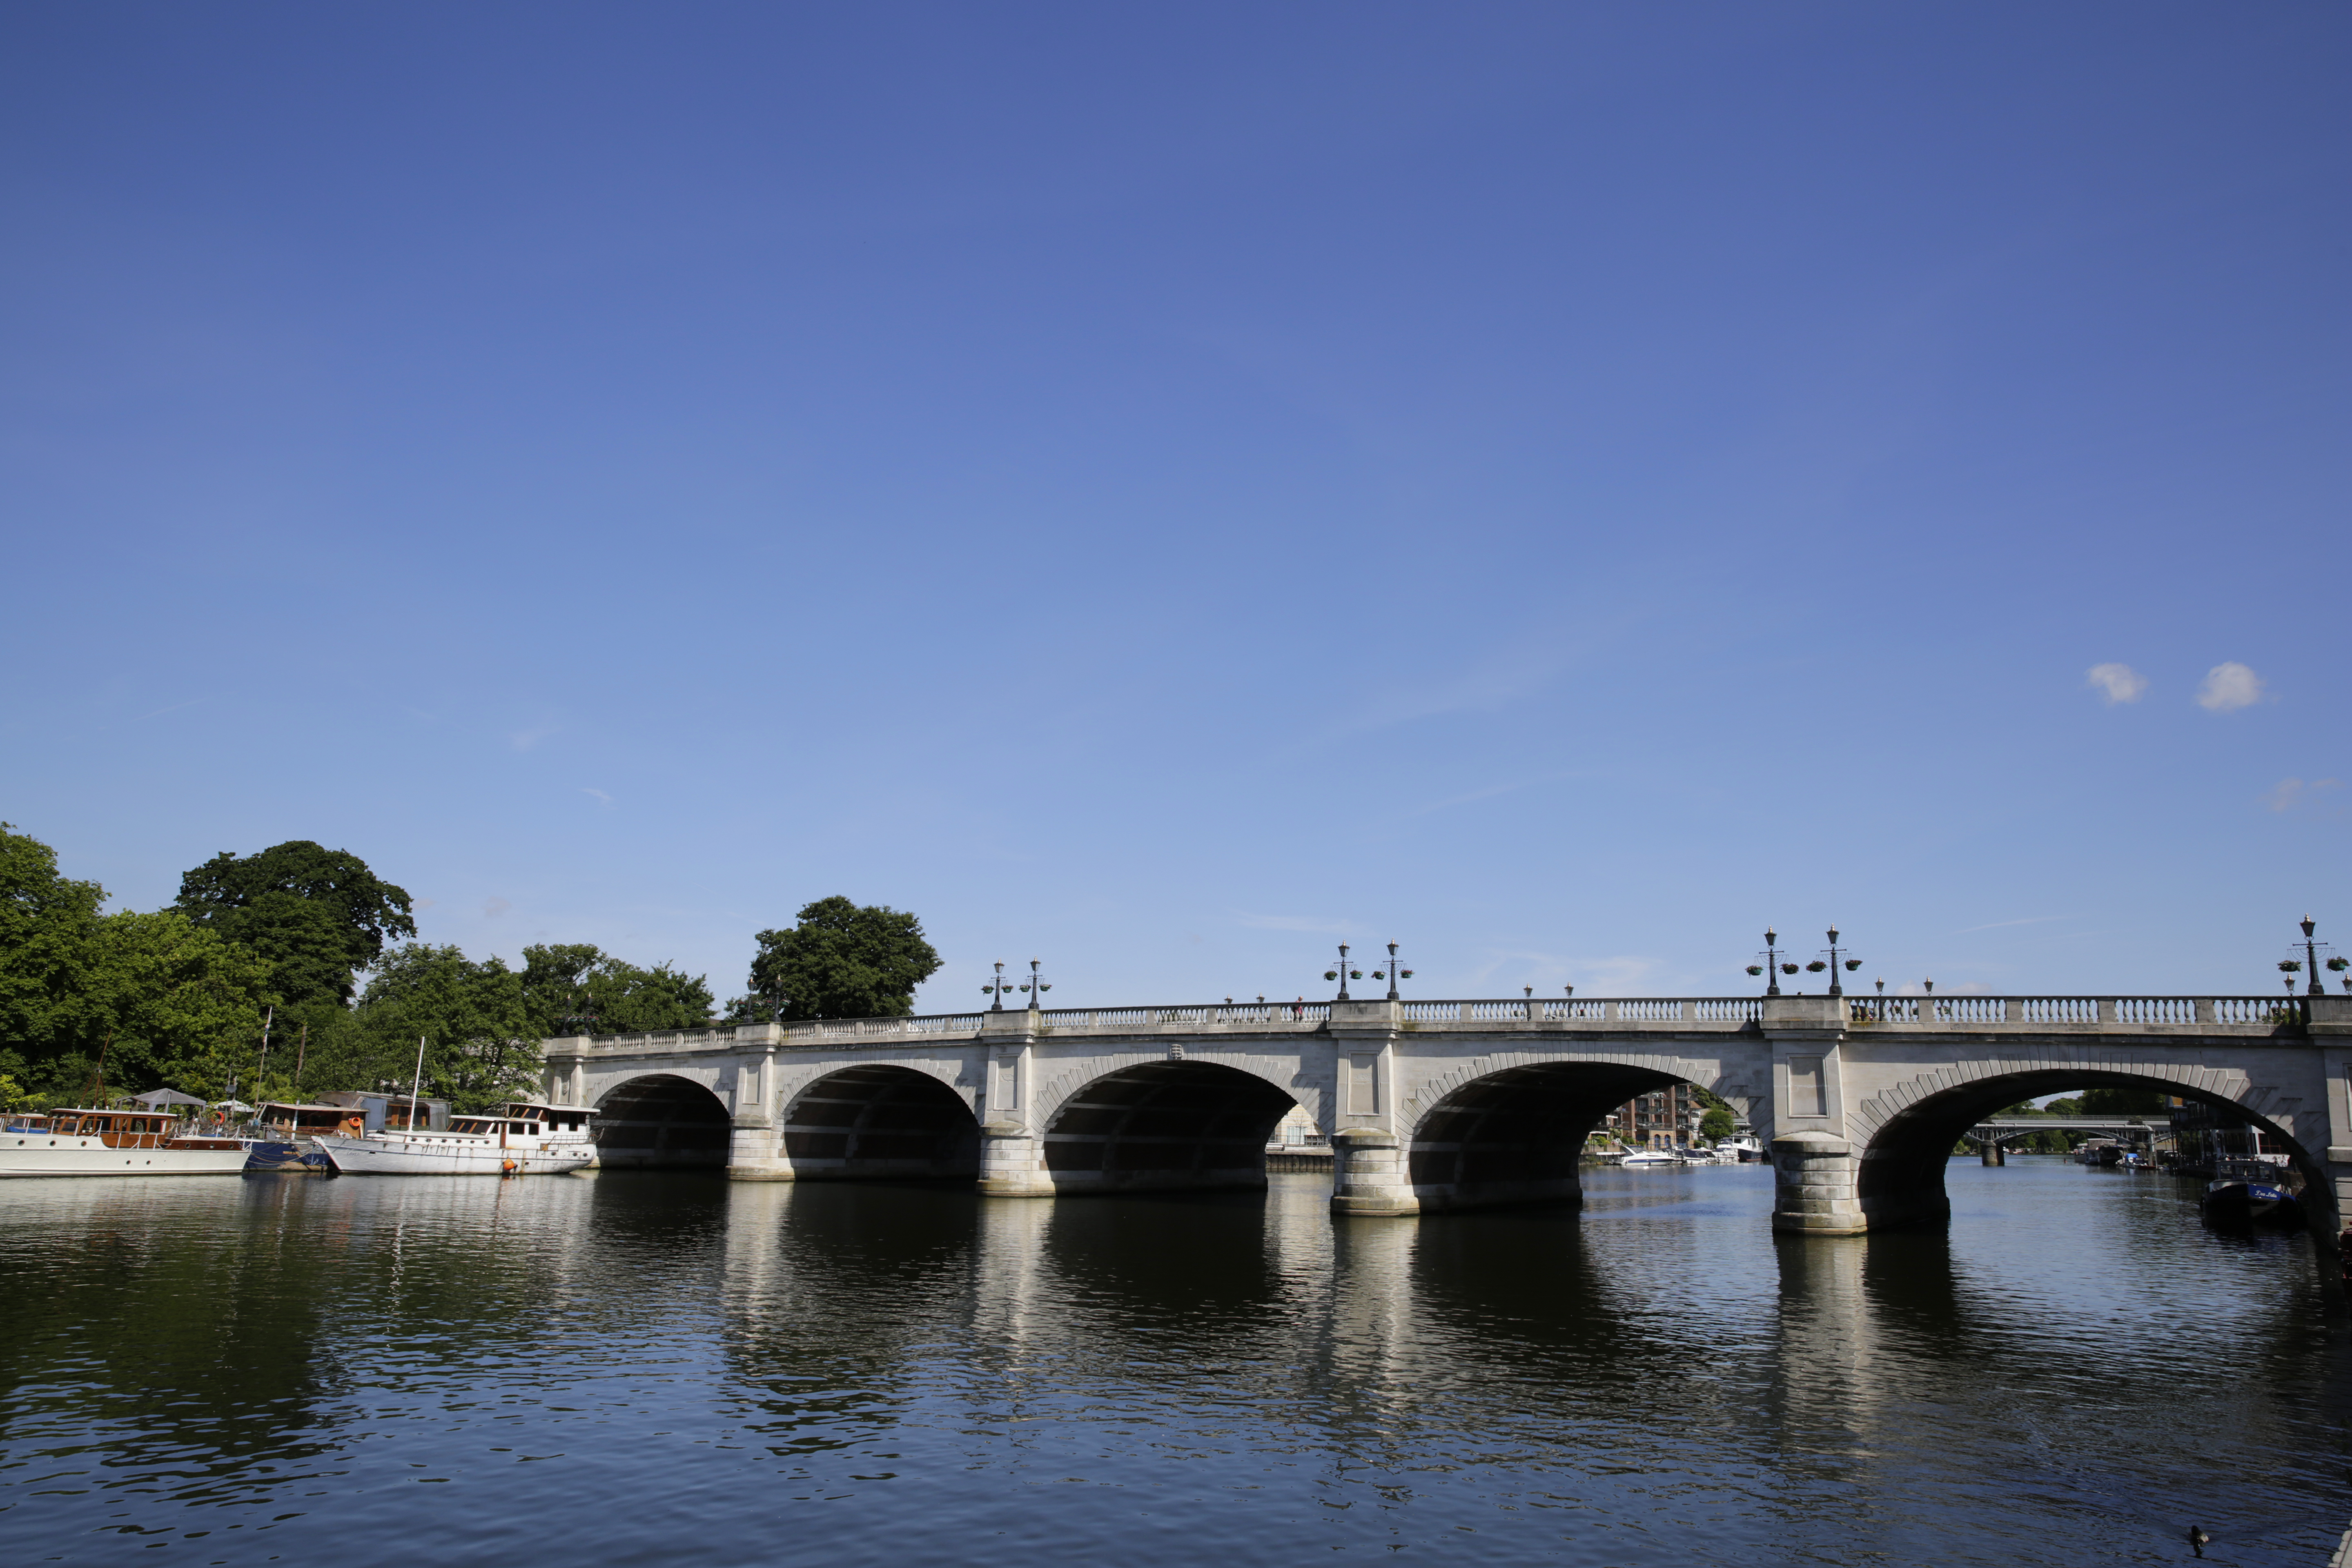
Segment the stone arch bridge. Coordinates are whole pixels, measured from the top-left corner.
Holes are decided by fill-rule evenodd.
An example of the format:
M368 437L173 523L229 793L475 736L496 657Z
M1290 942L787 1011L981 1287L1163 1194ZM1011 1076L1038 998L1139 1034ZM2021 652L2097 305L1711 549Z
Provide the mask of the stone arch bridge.
M605 1163L705 1163L742 1180L969 1177L985 1194L1022 1198L1118 1190L1261 1184L1267 1131L1297 1103L1335 1145L1334 1211L1349 1215L1402 1215L1518 1201L1575 1199L1583 1138L1613 1106L1679 1079L1702 1085L1742 1110L1774 1152L1777 1228L1832 1235L1945 1217L1944 1168L1957 1141L1997 1110L2033 1095L2100 1083L2140 1087L2233 1108L2278 1141L2305 1177L2315 1226L2331 1253L2340 1201L2352 1195L2352 997L1782 997L1230 1005L1024 1011L754 1026L699 1032L551 1039L543 1047L550 1095L598 1108Z

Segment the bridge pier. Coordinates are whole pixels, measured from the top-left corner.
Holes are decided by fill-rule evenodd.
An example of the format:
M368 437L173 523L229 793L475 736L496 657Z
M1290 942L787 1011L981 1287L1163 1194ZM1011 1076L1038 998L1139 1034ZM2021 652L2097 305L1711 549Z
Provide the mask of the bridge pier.
M1381 1129L1344 1129L1332 1135L1335 1156L1334 1185L1329 1205L1334 1215L1395 1217L1418 1214L1422 1205L1410 1179L1405 1150L1396 1134Z
M1980 1163L1986 1166L2005 1166L2005 1145L1996 1141L1987 1140L1980 1144Z
M767 1181L793 1181L796 1175L789 1161L782 1156L779 1133L772 1118L760 1110L738 1111L732 1121L725 1174L731 1180Z
M1047 1171L1043 1142L1018 1123L993 1120L982 1126L980 1164L977 1190L982 1196L1028 1198L1055 1196L1056 1190Z
M1775 1230L1820 1235L1860 1234L1870 1226L1856 1194L1861 1161L1850 1141L1826 1132L1810 1131L1779 1135L1772 1140L1771 1151L1775 1174L1776 1199L1770 1225Z

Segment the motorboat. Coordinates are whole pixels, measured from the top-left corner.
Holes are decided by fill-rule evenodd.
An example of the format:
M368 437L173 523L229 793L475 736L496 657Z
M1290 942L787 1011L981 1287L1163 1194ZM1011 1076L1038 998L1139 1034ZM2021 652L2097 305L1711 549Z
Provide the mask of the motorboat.
M2122 1146L2114 1140L2103 1138L2093 1138L2074 1150L2074 1157L2083 1165L2095 1167L2113 1167L2122 1163L2125 1152Z
M270 1101L259 1106L253 1114L262 1134L251 1143L245 1168L246 1172L335 1175L338 1170L326 1153L312 1143L322 1133L341 1132L357 1134L365 1131L363 1114L342 1105Z
M0 1137L0 1177L41 1176L154 1176L182 1174L234 1174L245 1168L248 1141L229 1134L208 1135L185 1130L177 1115L165 1111L76 1108L53 1110L45 1118L10 1117Z
M1662 1149L1644 1149L1629 1152L1618 1163L1622 1167L1629 1169L1656 1169L1678 1166L1685 1162L1675 1151Z
M533 1101L512 1101L492 1112L454 1116L447 1130L389 1128L365 1132L334 1131L313 1136L309 1142L345 1174L512 1175L562 1173L591 1168L598 1160L589 1130L593 1108L560 1106Z
M1737 1163L1763 1163L1769 1159L1769 1153L1753 1133L1742 1132L1717 1141L1716 1147L1718 1152L1728 1151Z
M2284 1171L2267 1160L2226 1159L2217 1163L2216 1176L2200 1198L2200 1214L2206 1222L2224 1229L2260 1226L2299 1229L2305 1223L2304 1211Z

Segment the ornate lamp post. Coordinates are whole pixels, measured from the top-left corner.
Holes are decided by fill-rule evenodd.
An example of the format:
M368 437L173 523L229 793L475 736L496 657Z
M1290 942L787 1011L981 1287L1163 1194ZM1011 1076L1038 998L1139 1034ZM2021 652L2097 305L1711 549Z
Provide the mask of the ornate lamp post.
M2294 975L2300 970L2307 974L2307 995L2324 995L2324 985L2319 973L2323 963L2317 956L2317 947L2332 945L2314 942L2315 922L2307 914L2299 924L2305 939L2301 944L2305 958L2282 960L2277 967L2288 976L2287 988L2291 993L2294 988ZM2332 971L2342 971L2347 967L2347 961L2339 956L2331 956L2325 966ZM2290 943L2291 952L2295 944Z
M1862 966L1862 962L1848 955L1842 959L1838 945L1839 932L1836 928L1830 928L1826 933L1831 945L1828 949L1826 961L1818 958L1805 966L1811 973L1828 972L1830 976L1830 995L1842 996L1842 973L1856 971Z
M1041 960L1033 958L1031 962L1032 977L1030 981L1020 985L1018 990L1029 995L1029 1005L1034 1009L1042 1010L1042 994L1052 988L1051 984L1043 982L1040 972Z
M1765 962L1762 965L1750 964L1746 971L1751 975L1769 975L1767 996L1780 995L1779 980L1781 973L1793 975L1799 973L1799 966L1792 963L1784 963L1777 947L1777 932L1769 927L1765 934L1768 945L1764 954Z
M1386 970L1375 969L1371 977L1377 980L1385 979L1389 984L1385 1000L1395 1001L1400 999L1396 983L1399 978L1412 978L1413 973L1411 969L1400 969L1397 955L1399 944L1391 941L1386 945L1389 955Z
M994 979L982 986L983 993L992 996L990 1011L1003 1011L1003 997L1012 992L1012 985L1003 975L1004 963L999 961L994 963Z
M1347 979L1362 979L1362 971L1349 967L1348 955L1350 947L1345 942L1337 945L1339 957L1337 967L1326 971L1324 977L1327 981L1339 981L1339 988L1336 1000L1345 1002L1350 1000L1347 986Z

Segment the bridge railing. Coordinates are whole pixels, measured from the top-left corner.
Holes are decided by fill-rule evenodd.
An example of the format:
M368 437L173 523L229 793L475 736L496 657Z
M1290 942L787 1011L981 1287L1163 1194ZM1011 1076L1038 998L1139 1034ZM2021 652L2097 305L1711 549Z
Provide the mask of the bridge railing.
M982 1028L984 1014L972 1013L860 1019L824 1019L791 1022L783 1026L786 1040L819 1039L877 1038L933 1035L969 1035Z
M1679 998L1557 999L1532 998L1522 1000L1481 1000L1402 1002L1402 1017L1409 1022L1469 1022L1607 1023L1612 1022L1744 1024L1762 1018L1761 998Z
M1965 996L1849 997L1849 1014L1853 1023L1937 1026L2007 1025L2092 1026L2103 1024L2153 1026L2263 1026L2300 1021L2302 1015L2295 999L2275 997L2168 996Z
M1094 1028L1185 1025L1201 1026L1240 1024L1289 1024L1319 1026L1330 1016L1331 1004L1301 1001L1105 1008L1062 1008L1044 1010L1040 1016L1045 1026Z

